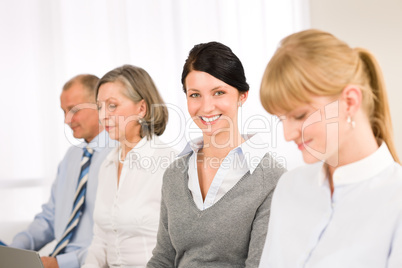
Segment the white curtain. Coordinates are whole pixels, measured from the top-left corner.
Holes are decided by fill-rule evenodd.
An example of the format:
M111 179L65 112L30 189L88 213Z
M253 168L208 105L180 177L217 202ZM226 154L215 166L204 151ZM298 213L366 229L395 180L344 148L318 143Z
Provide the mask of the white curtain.
M16 0L0 2L0 86L2 101L0 108L2 119L0 139L0 215L13 214L1 221L29 221L49 195L49 186L54 179L58 164L68 147L75 142L68 127L63 124L63 114L60 108L59 97L64 82L79 73L91 73L100 77L108 71L123 64L137 65L148 71L153 78L166 103L170 105L170 121L163 138L167 141L175 142L174 146L181 148L189 134L183 130L192 127L185 122L188 118L185 98L180 81L182 67L189 51L195 44L212 41L218 41L228 45L243 62L250 87L249 98L241 110L242 125L248 130L252 129L266 132L270 150L285 158L288 169L300 164L300 155L288 144L283 141L281 126L261 108L259 97L259 86L265 66L280 40L288 34L309 27L307 0L121 0Z

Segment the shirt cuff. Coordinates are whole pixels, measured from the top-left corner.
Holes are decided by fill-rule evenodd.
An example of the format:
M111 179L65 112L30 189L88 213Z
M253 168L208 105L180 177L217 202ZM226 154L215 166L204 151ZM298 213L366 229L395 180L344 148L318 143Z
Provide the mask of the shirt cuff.
M12 243L8 245L9 247L20 248L18 249L34 250L34 247L33 240L29 238L30 237L23 232L18 234L13 238L13 239Z
M56 256L57 261L60 268L79 268L80 266L77 256L76 252L68 252L70 253L61 254Z

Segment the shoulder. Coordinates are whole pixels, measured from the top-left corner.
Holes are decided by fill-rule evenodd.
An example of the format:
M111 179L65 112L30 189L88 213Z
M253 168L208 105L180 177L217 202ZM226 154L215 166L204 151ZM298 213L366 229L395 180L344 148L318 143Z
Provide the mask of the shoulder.
M402 180L402 167L399 163L395 162L394 162L391 167L392 172L393 176L399 180Z
M66 157L82 152L82 148L81 148L78 146L73 145L68 148L66 153L65 156Z
M394 198L396 198L402 202L402 169L401 165L395 162L394 162L381 172L374 177L373 183L380 184L384 187L384 191L388 193L389 195L390 197L392 192L396 195L395 196Z
M169 165L164 174L164 184L174 184L180 182L184 179L186 178L188 171L188 162L191 155L192 154L188 154L177 158Z
M178 198L178 195L185 193L187 185L184 181L187 179L188 169L188 160L190 155L186 155L181 157L180 157L173 161L165 171L163 177L163 182L162 191L165 199L174 198L174 199Z
M393 188L396 187L402 187L402 166L399 164L395 162L391 163L388 167L384 169L378 174L374 176L375 180L380 182L384 184L385 186Z
M261 169L262 170L265 177L269 177L278 178L278 180L280 176L287 171L283 163L281 163L276 160L272 157L270 153L266 153L262 159L257 167Z
M252 182L254 184L258 184L258 188L264 193L269 193L275 188L277 184L279 179L286 170L283 164L279 163L267 152L261 159L251 176L253 177Z
M93 173L94 172L98 173L100 169L102 169L105 164L108 163L107 159L111 158L111 157L117 149L118 148L104 148L101 150L99 150L95 152L91 160L91 167L90 171Z
M188 169L188 162L191 155L192 154L188 154L177 158L172 162L166 170L165 175L166 176L177 176L181 174L187 173Z
M259 193L258 196L264 198L262 199L270 198L280 178L286 171L282 164L278 163L269 153L266 153L260 160L254 171L250 170L251 175L243 182L246 182L242 184L245 190L252 192L255 197L257 197L257 193Z
M75 162L73 161L81 158L80 157L82 156L82 150L80 147L73 145L67 149L67 150L64 156L59 165L60 167L71 164L71 162Z
M117 146L116 148L109 148L106 150L104 150L100 153L102 153L102 158L104 158L101 163L100 167L101 169L105 169L107 167L111 164L113 164L114 159L116 159L118 158L118 154L119 150Z
M278 195L282 192L289 193L293 190L298 192L299 191L303 191L303 189L309 188L312 186L318 185L319 176L322 169L323 164L319 161L318 163L300 166L287 172L282 175L277 185L276 192Z
M96 151L98 155L106 156L108 155L117 148L117 144L116 146L110 146L100 147L99 150Z
M288 171L284 176L285 177L294 177L309 176L316 175L320 172L323 167L323 163L322 162L318 162L313 164L308 164L300 166Z
M82 155L82 149L77 146L72 145L68 148L63 158L59 163L58 168L56 180L59 181L63 181L68 180L71 175L76 173L80 168L80 163Z
M154 156L167 156L172 158L172 162L175 157L176 157L178 153L176 149L175 149L169 144L168 144L155 135L149 140L147 140L145 148L146 148L151 151Z

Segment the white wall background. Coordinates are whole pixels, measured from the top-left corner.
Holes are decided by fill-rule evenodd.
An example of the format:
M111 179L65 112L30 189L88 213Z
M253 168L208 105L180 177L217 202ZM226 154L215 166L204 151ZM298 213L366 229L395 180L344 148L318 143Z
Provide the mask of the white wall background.
M242 112L243 124L253 114L262 115L268 124L273 122L262 109L258 99L259 84L264 68L280 39L293 32L308 27L311 13L311 26L331 32L353 46L361 46L370 49L377 57L383 69L388 88L398 153L402 158L402 112L400 82L402 75L402 1L398 0L251 0L129 0L125 1L99 0L17 0L0 2L0 91L2 98L0 108L2 119L0 139L0 238L7 241L12 235L4 226L11 222L18 230L40 210L40 204L46 201L49 195L49 185L54 178L57 166L71 141L71 132L63 125L63 115L59 106L59 95L64 82L78 73L91 73L101 76L113 68L126 63L137 65L146 69L154 79L166 102L179 106L186 116L184 95L181 91L180 78L181 69L188 52L194 44L213 40L220 41L230 46L243 62L251 88L250 96ZM279 125L274 136L267 132L267 137L287 158L290 169L300 164L300 155L291 144L284 143ZM166 135L167 139L176 135L178 119L173 116Z
M40 209L40 205L49 197L49 186L54 177L58 163L73 140L70 131L63 123L63 115L59 106L59 95L64 82L78 73L91 73L101 76L113 68L126 63L137 65L146 69L154 79L166 102L178 106L187 117L185 99L181 91L180 79L181 69L188 52L194 44L216 40L229 45L243 62L248 80L251 86L250 97L242 111L243 126L255 113L264 120L250 126L257 127L265 121L271 132L266 135L268 142L288 160L288 167L292 168L302 163L300 155L291 144L286 144L283 140L281 129L263 110L258 99L259 83L266 64L280 39L291 33L308 27L311 19L311 27L329 31L353 46L366 47L376 55L383 69L388 90L398 152L402 158L402 104L402 92L400 88L402 73L402 0L283 0L279 1L261 0L153 0L99 1L83 0L18 0L0 2L0 82L2 126L0 134L0 238L8 243L14 232L21 229ZM181 119L173 114L164 139L171 140L185 126L177 127Z
M393 122L394 134L399 157L402 158L402 68L402 0L310 0L311 14L311 27L331 32L335 35L349 44L353 47L363 47L369 49L376 57L382 68L387 88Z
M0 91L2 98L0 109L2 119L0 140L0 240L12 236L1 224L30 221L49 196L49 186L55 177L57 166L68 146L75 142L68 127L63 125L63 114L59 106L59 96L64 82L79 73L92 73L99 76L116 67L127 63L143 67L154 79L166 103L179 107L182 115L172 113L164 139L169 141L179 136L181 142L175 145L180 148L187 140L182 130L187 128L185 121L187 117L185 96L181 88L180 80L182 67L190 49L196 44L216 40L228 45L243 62L248 80L251 87L249 97L241 112L243 127L251 117L257 115L256 120L247 128L265 132L269 151L278 152L277 156L285 159L289 169L302 163L298 150L293 145L284 142L281 127L262 108L259 101L259 86L264 69L278 42L285 36L308 26L307 0L285 0L277 1L255 0L93 0L16 0L0 2Z

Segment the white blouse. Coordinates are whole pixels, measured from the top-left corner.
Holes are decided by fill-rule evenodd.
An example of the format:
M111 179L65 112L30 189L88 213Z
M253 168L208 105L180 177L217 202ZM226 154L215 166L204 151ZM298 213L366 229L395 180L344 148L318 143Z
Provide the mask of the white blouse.
M179 156L182 156L187 154L193 152L189 160L188 177L189 175L188 187L193 197L193 199L199 210L204 210L210 207L222 198L230 189L234 187L237 183L249 170L251 175L267 152L267 149L259 134L252 133L254 134L242 135L245 141L237 147L231 150L222 162L212 182L204 200L201 193L201 189L199 184L197 162L197 153L203 146L203 137L190 141Z
M117 185L118 163L119 151L116 147L104 161L99 172L99 182L94 213L94 237L89 249L84 267L145 267L147 262L152 257L152 251L156 244L156 238L159 221L162 179L165 170L175 158L176 153L172 148L168 148L156 137L148 141L145 136L126 156L121 173L119 185Z
M295 169L283 175L278 184L274 193L271 209L271 215L266 242L261 260L260 267L301 268L337 268L342 267L365 268L402 268L402 167L394 161L385 143L373 154L357 162L337 168L333 174L334 182L334 191L332 197L322 162Z

